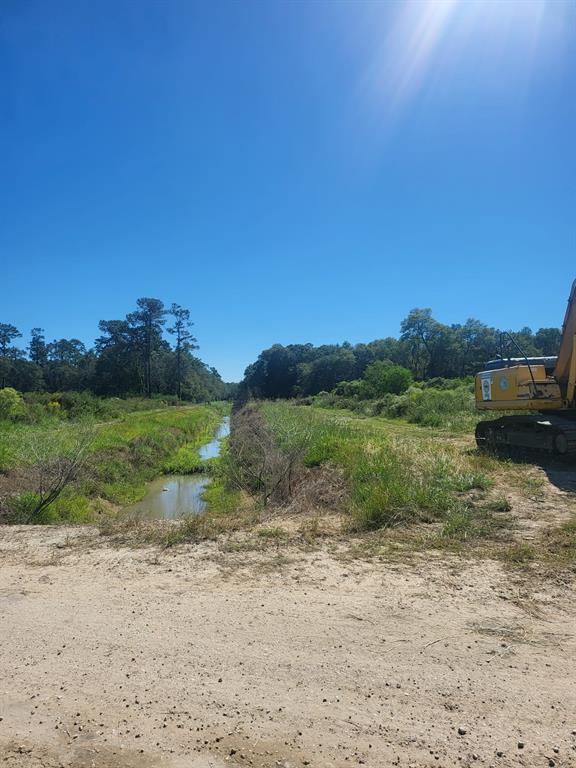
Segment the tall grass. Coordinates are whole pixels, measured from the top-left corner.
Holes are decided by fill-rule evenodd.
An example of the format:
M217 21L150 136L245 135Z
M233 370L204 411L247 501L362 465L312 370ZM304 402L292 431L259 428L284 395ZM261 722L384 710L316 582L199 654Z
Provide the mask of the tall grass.
M416 522L448 521L460 516L462 526L467 520L470 529L470 505L464 494L473 489L486 489L491 481L479 468L474 456L468 456L457 446L445 442L441 444L428 435L402 437L386 429L386 425L376 419L354 419L313 408L301 408L285 403L263 403L262 410L281 447L288 448L295 444L305 445L304 462L310 467L329 463L342 471L350 491L346 507L352 527L358 529L374 529Z

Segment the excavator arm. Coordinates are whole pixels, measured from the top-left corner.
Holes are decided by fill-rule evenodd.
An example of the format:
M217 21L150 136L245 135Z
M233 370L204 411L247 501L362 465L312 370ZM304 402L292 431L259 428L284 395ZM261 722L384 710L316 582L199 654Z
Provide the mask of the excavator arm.
M574 393L576 382L576 280L572 285L562 329L561 343L556 364L553 375L560 386L562 394L568 403L574 403Z

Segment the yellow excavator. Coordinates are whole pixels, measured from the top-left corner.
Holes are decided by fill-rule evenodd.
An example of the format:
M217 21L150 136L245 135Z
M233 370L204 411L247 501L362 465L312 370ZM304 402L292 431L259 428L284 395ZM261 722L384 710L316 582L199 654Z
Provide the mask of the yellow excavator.
M559 352L557 357L538 358L501 356L498 360L489 361L483 370L475 376L475 397L477 411L521 411L523 414L507 415L491 421L481 421L476 428L476 441L479 448L490 450L514 448L543 450L561 456L576 455L576 303L576 281L573 281L563 325ZM517 343L510 337L512 344Z

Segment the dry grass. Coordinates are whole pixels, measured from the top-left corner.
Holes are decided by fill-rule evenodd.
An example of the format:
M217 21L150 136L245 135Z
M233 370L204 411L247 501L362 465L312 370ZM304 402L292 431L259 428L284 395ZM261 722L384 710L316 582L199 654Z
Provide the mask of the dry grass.
M110 542L118 546L129 546L133 547L152 546L168 548L180 545L215 540L222 536L229 535L236 532L249 530L259 521L255 511L246 509L233 514L219 515L206 514L187 517L177 521L159 520L108 520L99 527L100 535L107 537Z

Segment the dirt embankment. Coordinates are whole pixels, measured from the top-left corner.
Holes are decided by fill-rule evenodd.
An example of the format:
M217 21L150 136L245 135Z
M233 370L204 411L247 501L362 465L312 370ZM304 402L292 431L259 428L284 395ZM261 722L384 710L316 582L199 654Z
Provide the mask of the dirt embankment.
M1 528L0 539L0 754L9 768L159 768L239 766L282 768L305 766L491 766L576 766L576 602L572 583L521 581L496 563L441 560L431 554L408 565L347 560L336 550L269 549L258 553L236 552L211 544L159 554L153 550L117 550L86 529ZM81 547L73 539L79 535L87 538Z

